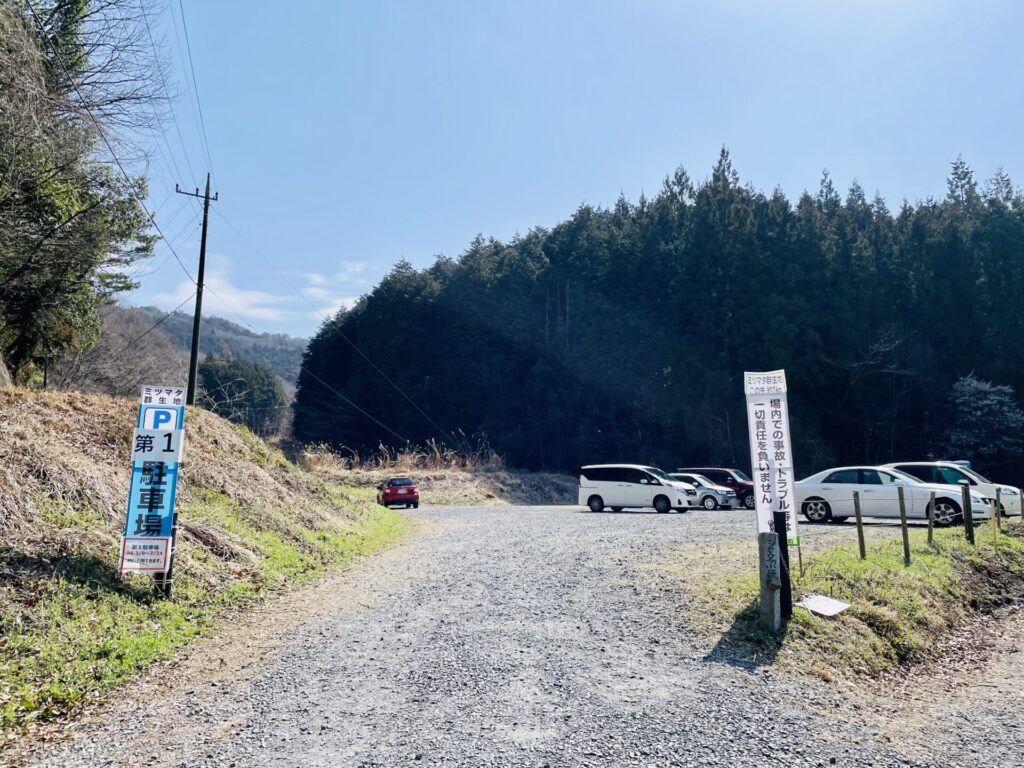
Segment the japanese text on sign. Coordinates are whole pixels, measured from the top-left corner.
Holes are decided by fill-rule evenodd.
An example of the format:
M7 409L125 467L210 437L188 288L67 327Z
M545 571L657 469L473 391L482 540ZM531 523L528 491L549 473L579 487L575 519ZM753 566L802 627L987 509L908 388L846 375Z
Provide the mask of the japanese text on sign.
M152 404L159 405L184 406L186 391L183 387L173 387L144 385L141 389L140 403L144 405Z
M744 373L744 382L747 404L752 464L758 527L759 532L774 532L774 512L785 512L788 544L799 545L794 497L794 478L790 436L786 381L784 370L764 373Z
M179 466L182 457L185 389L181 387L144 386L141 391L137 427L132 437L131 450L132 472L122 544L120 572L166 572L173 556L174 507Z

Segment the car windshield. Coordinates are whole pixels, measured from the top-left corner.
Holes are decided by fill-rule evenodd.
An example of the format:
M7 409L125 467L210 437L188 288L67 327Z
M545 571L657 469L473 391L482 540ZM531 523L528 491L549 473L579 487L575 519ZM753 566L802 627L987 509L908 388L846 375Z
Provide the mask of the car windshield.
M703 486L710 486L717 485L710 480L710 479L703 475L696 474L691 476L697 481L697 483Z
M652 467L644 467L644 470L660 480L667 482L679 482L676 480L660 469Z
M956 485L968 477L972 476L965 469L941 466L934 466L934 473L938 481L944 484Z
M751 482L750 478L743 472L741 470L737 470L733 469L732 472L735 476L738 479L745 482Z
M960 470L977 481L984 483L990 483L992 482L974 470L966 467L961 466Z
M896 477L904 480L911 484L922 484L921 480L900 470L890 468L886 468L885 471Z

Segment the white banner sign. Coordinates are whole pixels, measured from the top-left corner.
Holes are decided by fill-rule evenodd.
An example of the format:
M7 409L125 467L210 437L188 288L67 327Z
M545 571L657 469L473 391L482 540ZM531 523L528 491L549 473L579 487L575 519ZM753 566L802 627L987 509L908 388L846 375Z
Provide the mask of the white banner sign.
M174 552L175 521L174 510L177 482L184 441L184 417L186 388L179 386L146 385L141 388L139 408L131 445L131 479L122 538L119 573L169 573Z
M789 545L799 545L794 494L794 480L785 371L780 370L768 372L745 372L744 377L744 390L746 397L752 468L758 527L758 532L774 532L773 513L780 510L786 514L786 534Z
M155 572L165 572L169 566L170 548L170 537L122 537L120 564L120 573L134 572L138 573Z
M156 405L179 406L185 406L186 390L183 386L170 385L143 385L140 389L140 404L147 405L152 404Z

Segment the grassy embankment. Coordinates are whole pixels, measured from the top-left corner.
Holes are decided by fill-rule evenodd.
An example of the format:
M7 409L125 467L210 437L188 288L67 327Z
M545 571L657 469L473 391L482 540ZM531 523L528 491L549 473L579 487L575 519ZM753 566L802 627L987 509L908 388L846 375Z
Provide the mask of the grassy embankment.
M757 541L688 549L671 565L683 579L695 631L713 647L710 658L725 658L815 674L825 680L882 672L934 657L953 633L969 626L973 619L1024 597L1024 525L1017 518L999 534L987 523L977 530L977 546L968 545L962 529L937 530L932 548L927 543L926 530L911 531L912 565L904 566L902 544L899 536L869 539L867 560L860 560L855 538L840 544L818 542L819 537L805 537L803 577L794 574L794 600L807 593L830 595L851 604L851 608L834 618L817 617L798 607L779 638L763 631L757 626Z
M155 598L151 578L133 575L122 580L117 573L118 543L124 519L129 477L128 454L136 406L132 401L76 394L0 390L0 747L33 722L66 714L87 700L95 700L148 664L164 659L234 611L307 580L355 557L377 550L403 533L407 518L374 505L373 488L358 488L297 466L245 430L197 408L189 411L186 427L186 463L179 488L180 531L174 602Z

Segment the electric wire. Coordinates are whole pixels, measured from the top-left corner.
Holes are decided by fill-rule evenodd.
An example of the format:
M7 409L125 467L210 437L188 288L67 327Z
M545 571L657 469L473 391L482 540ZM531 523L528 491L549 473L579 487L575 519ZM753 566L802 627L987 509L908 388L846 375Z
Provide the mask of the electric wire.
M172 102L170 106L170 112L185 162L193 182L196 183L197 177L193 169L183 138L174 107ZM144 3L141 3L141 10L154 55L159 61L159 53ZM162 67L159 67L160 78L166 95L170 101L171 92ZM167 141L166 133L161 122L160 127L164 139L164 143L168 145L168 152L172 151ZM173 151L171 155L173 159Z
M350 399L307 368L306 373L358 412L393 436L397 438L403 443L408 444L409 440L362 408ZM204 290L209 292L218 300L245 326L255 333L259 332L241 316L229 302L219 295L208 285L204 285Z
M51 50L56 60L67 77L70 84L83 103L83 109L89 117L102 141L114 162L128 183L131 196L135 198L162 239L166 241L166 237L150 211L134 187L134 182L115 152L105 132L91 110L85 105L85 101L78 87L59 52L51 45ZM26 4L41 33L43 26L38 14L30 0L26 0ZM173 247L168 244L182 270L193 284L196 283Z
M357 405L350 399L325 382L319 377L308 371L309 375L318 381L325 387L351 406L355 410L379 426L383 429L403 442L408 443L408 439L389 427L385 424ZM83 103L83 109L89 117L102 141L110 154L112 159L130 186L133 185L133 181L115 152L106 134L93 114ZM132 192L132 196L134 197L145 212L158 233L167 245L175 259L193 285L198 285L186 268L177 253L160 228L156 221L154 216L149 210L145 203L136 192ZM72 87L81 99L82 98L80 90L71 75L59 52L51 47L56 61L58 62ZM192 298L195 296L195 292L173 310L144 333L130 342L121 352L125 351L129 347L157 327ZM38 28L42 31L43 25L35 9L30 0L26 0L26 4ZM217 295L213 290L209 291L242 320L241 315L235 311L227 301ZM386 375L370 361L368 357L366 360L387 379ZM257 250L240 232L239 234L252 249ZM255 329L247 322L243 318L243 323L255 332ZM179 0L179 7L181 7L183 25L184 23L184 11ZM236 228L224 219L232 229L237 232ZM208 146L206 147L207 155L207 160L210 160ZM414 403L412 404L426 416L426 414ZM362 352L353 343L353 347L362 354ZM398 389L397 385L391 382L394 387ZM412 403L413 401L405 395L408 400ZM271 266L276 270L276 268L271 262ZM194 69L191 70L194 78ZM198 102L198 92L196 92L197 100ZM205 141L205 128L204 130L204 143ZM307 298L304 295L300 294L303 298ZM427 415L428 420L432 422ZM266 260L266 256L262 257Z
M158 327L180 309L195 296L195 291L176 307L151 326L144 332L130 341L120 350L113 357L118 357L126 351L136 343Z
M212 174L213 170L213 166L202 108L200 99L191 50L185 14L182 0L178 0L178 4L181 18L185 41L189 68L191 75L193 90L197 107L203 142L208 164Z
M395 382L378 366L338 327L333 330L393 388L400 394L443 436L450 436L458 442L458 437L455 433L442 428ZM223 221L259 256L274 270L297 295L301 298L325 321L330 320L320 310L289 278L219 211L215 210L216 215Z

